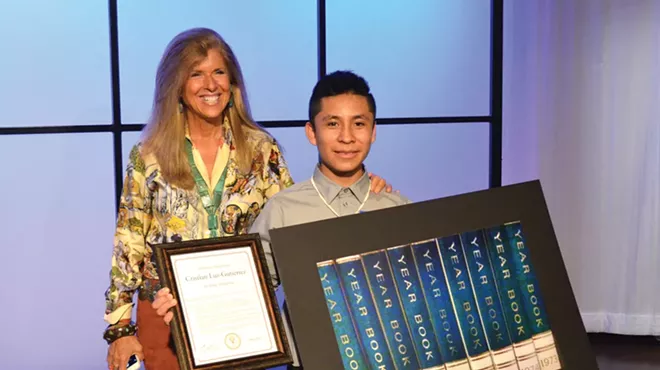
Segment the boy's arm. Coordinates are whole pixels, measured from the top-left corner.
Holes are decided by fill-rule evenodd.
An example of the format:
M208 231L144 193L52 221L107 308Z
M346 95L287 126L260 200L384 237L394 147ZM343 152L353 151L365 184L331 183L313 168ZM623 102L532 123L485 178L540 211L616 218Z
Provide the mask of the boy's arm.
M277 197L273 197L268 201L250 228L249 233L259 233L262 246L264 251L273 286L278 289L276 291L277 300L280 307L281 313L285 328L286 335L291 345L293 364L296 368L300 366L300 360L298 355L294 338L292 332L290 321L288 317L288 313L284 307L284 294L280 285L273 254L271 248L269 230L284 226L283 210L278 201Z
M279 205L276 198L271 198L266 204L250 228L249 233L258 233L260 236L261 242L269 271L271 276L273 286L276 287L279 285L279 280L270 242L269 230L283 226L283 214L282 209Z

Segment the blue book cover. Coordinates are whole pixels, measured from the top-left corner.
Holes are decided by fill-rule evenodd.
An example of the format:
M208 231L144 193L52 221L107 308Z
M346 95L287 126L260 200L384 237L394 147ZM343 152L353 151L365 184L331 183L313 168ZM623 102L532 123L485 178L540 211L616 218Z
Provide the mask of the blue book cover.
M487 238L486 243L486 249L493 271L499 296L501 300L506 322L512 340L517 361L521 369L531 369L535 370L541 368L532 337L533 333L524 310L523 298L518 285L515 274L515 265L512 259L512 251L506 236L506 229L502 226L488 228L485 233Z
M403 312L401 303L393 279L391 268L385 250L380 250L361 255L367 278L385 334L396 368L400 370L407 369L420 370L420 364L412 340L411 334Z
M399 246L386 249L393 272L394 279L404 310L405 315L413 337L413 341L423 369L445 369L444 365L427 308L417 270L410 246Z
M369 369L364 359L363 352L358 340L354 325L345 299L345 295L341 285L340 280L333 261L328 261L317 264L318 270L335 334L337 342L342 358L344 369L351 369L355 370L362 369L367 370Z
M561 367L553 335L550 327L544 302L529 254L529 249L527 248L521 225L518 221L514 223L510 223L505 226L510 246L513 253L512 258L514 262L517 279L523 299L526 314L529 321L538 358L542 369L547 370L561 369Z
M485 241L482 230L461 233L460 235L468 272L473 288L473 292L482 321L487 342L497 369L518 370L518 366L509 332L507 328L500 299L497 290L492 268L485 247Z
M365 354L365 358L371 369L386 370L395 369L394 363L385 338L384 333L366 277L360 256L351 256L335 260L342 284L345 290L350 312L353 318L361 344Z
M459 324L466 348L471 367L476 370L485 369L493 369L494 366L486 340L483 326L474 297L472 285L468 273L459 235L444 237L438 240L440 255L443 266Z
M448 289L440 257L436 240L431 240L412 244L414 260L419 272L420 279L431 320L439 345L441 355L448 369L463 369L470 370L466 352Z

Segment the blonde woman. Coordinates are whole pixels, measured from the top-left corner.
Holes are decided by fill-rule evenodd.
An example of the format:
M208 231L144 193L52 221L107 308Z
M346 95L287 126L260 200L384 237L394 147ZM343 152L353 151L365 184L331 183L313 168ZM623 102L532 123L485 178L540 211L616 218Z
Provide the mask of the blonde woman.
M160 287L149 244L245 234L267 200L279 191L294 184L275 140L252 119L242 73L238 62L229 45L213 30L197 28L182 32L170 42L158 66L152 114L139 143L132 149L121 196L111 264L110 285L106 292L105 319L109 325L103 335L109 345L107 359L109 370L124 369L131 355L136 354L148 369L166 370L179 368L176 357L170 345L170 330L150 304ZM379 193L385 186L385 181L374 176L372 189ZM133 295L138 292L136 323L132 319Z

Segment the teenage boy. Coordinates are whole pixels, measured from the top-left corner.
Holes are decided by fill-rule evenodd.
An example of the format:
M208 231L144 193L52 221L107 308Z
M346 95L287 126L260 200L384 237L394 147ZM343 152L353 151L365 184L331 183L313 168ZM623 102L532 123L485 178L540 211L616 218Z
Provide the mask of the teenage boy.
M309 120L305 127L306 136L311 144L317 147L319 162L310 179L297 183L290 187L277 193L268 201L250 229L250 233L259 233L274 284L279 285L270 244L269 229L290 226L406 204L410 201L397 193L382 192L378 194L370 192L370 180L363 163L368 155L372 144L376 139L376 104L367 82L361 77L351 72L338 71L321 78L314 88L309 104ZM300 368L299 360L294 345L291 345L294 356L294 368ZM289 326L286 322L287 335L292 338ZM285 323L288 315L283 315Z
M337 71L320 79L314 88L309 104L309 120L305 127L306 136L311 144L317 147L319 162L310 179L297 183L290 187L279 192L269 199L250 229L249 233L259 233L266 253L270 271L276 285L279 285L271 252L269 230L289 226L405 204L410 201L397 193L382 192L378 194L370 192L370 180L363 163L368 155L372 144L376 139L376 103L367 83L362 77L347 71Z

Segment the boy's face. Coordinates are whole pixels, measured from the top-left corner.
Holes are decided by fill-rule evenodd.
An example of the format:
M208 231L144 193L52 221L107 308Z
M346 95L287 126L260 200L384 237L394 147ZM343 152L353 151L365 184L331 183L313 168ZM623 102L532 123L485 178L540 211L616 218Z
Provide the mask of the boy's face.
M306 127L306 134L311 144L317 146L321 161L322 170L324 166L336 176L350 176L361 170L362 164L369 152L371 145L376 139L374 116L370 109L366 97L353 94L343 94L331 97L326 97L321 100L321 110L314 118L313 123L307 122Z

